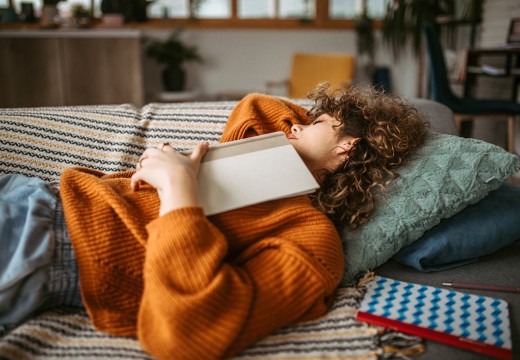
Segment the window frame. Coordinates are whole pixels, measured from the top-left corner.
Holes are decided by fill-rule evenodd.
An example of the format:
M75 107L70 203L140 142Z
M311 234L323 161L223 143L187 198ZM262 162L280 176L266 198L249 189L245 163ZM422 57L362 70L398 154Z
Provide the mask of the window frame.
M290 30L327 29L351 29L355 28L355 19L334 19L329 17L329 0L316 0L315 19L310 19L284 18L246 19L238 17L238 0L231 0L231 17L224 19L192 18L169 18L165 19L151 18L144 22L134 22L125 24L124 28L141 29L167 29L181 26L185 28L198 29L212 28L215 29L272 29L281 30L286 29ZM374 28L380 29L382 21L381 19L374 19ZM99 17L94 20L94 27L101 22ZM90 0L91 4L91 9L94 5L94 0ZM13 5L13 0L9 0L9 4Z

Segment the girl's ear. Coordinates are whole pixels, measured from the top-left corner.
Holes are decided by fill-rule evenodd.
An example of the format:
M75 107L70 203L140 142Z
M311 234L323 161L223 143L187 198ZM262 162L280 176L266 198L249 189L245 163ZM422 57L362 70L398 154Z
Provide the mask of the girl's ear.
M344 155L348 156L348 154L352 148L359 140L359 138L356 138L350 137L348 138L347 138L343 141L340 144L336 149L338 155Z

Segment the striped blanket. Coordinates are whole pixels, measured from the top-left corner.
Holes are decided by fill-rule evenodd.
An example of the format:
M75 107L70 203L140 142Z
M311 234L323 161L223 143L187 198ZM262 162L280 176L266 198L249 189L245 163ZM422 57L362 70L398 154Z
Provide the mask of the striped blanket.
M168 141L178 150L185 150L204 140L218 142L230 113L234 106L235 102L202 102L175 104L149 104L140 109L130 105L0 109L0 173L17 173L40 177L46 180L57 180L62 170L70 166L83 166L107 172L134 169L139 157L145 149ZM377 329L355 320L355 315L363 291L355 288L339 288L333 308L329 313L317 320L298 324L280 330L242 352L236 359L259 359L263 358L284 359L376 359L382 352ZM150 359L136 340L114 337L97 331L93 328L85 311L72 308L66 308L41 314L0 339L0 359L97 359L102 357L118 359Z

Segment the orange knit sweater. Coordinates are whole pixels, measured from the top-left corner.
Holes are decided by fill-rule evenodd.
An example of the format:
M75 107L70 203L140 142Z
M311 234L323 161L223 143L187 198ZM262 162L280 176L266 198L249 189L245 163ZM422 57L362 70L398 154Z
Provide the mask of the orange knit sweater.
M199 207L181 208L158 218L159 199L155 190L147 185L134 193L130 188L131 171L108 175L79 167L64 170L61 180L61 193L68 229L77 254L83 300L93 322L98 329L120 336L138 337L144 349L159 359L215 359L230 356L281 327L299 321L313 318L325 313L343 272L343 255L338 235L330 221L313 207L306 196L273 201L228 212L207 218ZM263 95L250 95L241 101L231 115L223 136L223 141L279 130L288 132L292 123L306 120L305 110L291 103Z

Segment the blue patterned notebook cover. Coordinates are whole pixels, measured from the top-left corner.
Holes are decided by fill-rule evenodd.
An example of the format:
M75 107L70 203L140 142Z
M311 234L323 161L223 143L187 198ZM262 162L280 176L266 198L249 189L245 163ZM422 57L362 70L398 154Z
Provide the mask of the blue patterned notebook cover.
M445 289L399 281L379 276L375 276L374 280L367 285L367 292L360 306L359 311L443 333L510 350L512 346L508 305L504 300Z

